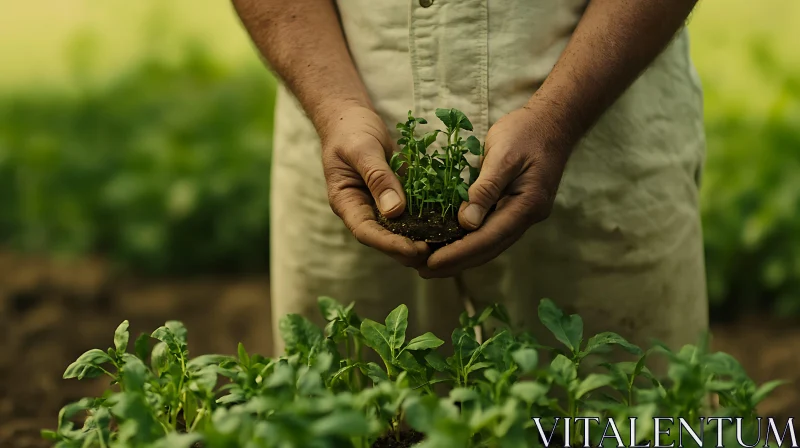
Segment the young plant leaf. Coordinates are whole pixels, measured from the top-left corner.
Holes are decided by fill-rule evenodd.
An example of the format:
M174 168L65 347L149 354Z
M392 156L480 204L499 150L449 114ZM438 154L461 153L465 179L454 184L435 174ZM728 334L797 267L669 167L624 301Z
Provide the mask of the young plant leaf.
M130 335L128 330L129 326L129 320L125 320L116 328L114 335L114 342L116 351L118 355L126 352L129 340Z
M511 387L509 391L511 395L527 403L535 403L541 398L545 396L548 390L548 386L539 382L526 381L522 382L514 383Z
M134 345L134 349L136 356L144 362L147 362L147 357L150 351L150 335L146 333L141 333L135 341Z
M392 358L392 348L391 335L385 326L369 319L364 319L361 324L360 331L365 340L366 345L373 349L387 364L391 362Z
M642 350L637 346L629 342L621 336L612 332L603 332L594 336L589 339L585 348L581 353L581 357L583 357L607 347L614 345L618 346L630 353L639 356L643 354Z
M454 117L451 114L451 109L436 108L435 114L442 122L447 128L454 128L458 125L454 121Z
M432 332L428 332L411 340L408 344L403 350L410 350L408 351L429 349L436 348L444 344L444 341L436 337Z
M543 325L551 331L557 339L565 345L574 353L578 351L583 334L583 323L581 317L577 315L565 316L563 312L549 299L543 299L540 303L538 311L539 318Z
M471 154L481 156L481 144L479 140L473 135L468 137L465 143L467 148Z
M550 366L550 370L556 380L563 385L567 385L577 378L577 370L573 361L563 355L560 354L555 357Z
M590 374L578 384L575 393L575 398L579 399L586 394L596 389L612 384L613 380L613 377L603 374L597 374L594 373Z
M520 367L520 371L524 374L534 371L538 362L538 354L535 349L526 348L513 351L512 355L514 362Z
M783 380L774 380L763 384L756 391L752 396L750 400L750 404L753 408L756 406L775 390L778 387L789 383Z
M359 368L362 372L365 375L369 378L375 383L379 383L383 381L389 381L387 374L379 365L373 362L370 362L365 365L360 365Z
M464 183L459 183L456 188L456 190L461 199L465 202L469 202L469 197L467 188Z
M287 354L303 353L306 357L310 352L312 347L320 343L323 338L322 330L320 329L304 317L297 314L288 314L279 320L279 332L284 341Z
M76 378L80 380L86 378L94 378L103 374L103 370L101 366L106 363L112 363L112 358L105 352L98 349L91 349L83 354L74 362L68 366L63 375L63 379Z
M405 335L408 324L408 309L405 304L401 304L388 315L385 321L387 330L389 335L389 344L392 350L399 350L402 346L405 340Z

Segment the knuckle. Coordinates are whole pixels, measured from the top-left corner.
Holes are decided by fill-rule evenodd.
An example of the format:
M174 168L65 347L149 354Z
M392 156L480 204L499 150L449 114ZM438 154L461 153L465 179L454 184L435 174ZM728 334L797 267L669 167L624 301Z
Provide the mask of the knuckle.
M471 198L473 197L476 199L473 202L479 203L483 205L488 205L497 201L500 195L500 184L495 178L489 177L480 182L476 182L470 189L469 193Z
M543 190L535 190L528 194L523 203L524 205L524 212L526 219L530 222L540 222L545 220L550 217L552 210L552 202L551 195Z
M370 191L376 191L381 188L385 184L386 180L385 172L381 169L376 167L366 167L363 172L364 181Z

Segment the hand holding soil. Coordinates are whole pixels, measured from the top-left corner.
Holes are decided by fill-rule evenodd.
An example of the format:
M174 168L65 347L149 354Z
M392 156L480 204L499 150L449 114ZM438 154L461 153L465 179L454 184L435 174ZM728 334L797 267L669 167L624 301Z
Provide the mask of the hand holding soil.
M406 198L399 180L391 170L387 161L392 152L393 144L384 123L372 110L361 107L353 107L337 115L321 133L323 165L331 208L344 222L359 242L388 254L406 266L413 267L423 266L430 252L425 242L413 242L407 238L390 232L377 223L373 204L378 204L381 213L387 217L398 217L406 208Z
M448 245L432 254L423 268L418 270L424 278L450 277L466 269L482 265L499 255L521 237L530 226L547 218L551 210L555 196L569 153L568 145L560 145L558 139L552 137L552 127L545 126L544 116L533 109L521 108L503 117L488 132L479 175L468 191L468 200L460 205L458 220L462 227L472 231L463 238Z

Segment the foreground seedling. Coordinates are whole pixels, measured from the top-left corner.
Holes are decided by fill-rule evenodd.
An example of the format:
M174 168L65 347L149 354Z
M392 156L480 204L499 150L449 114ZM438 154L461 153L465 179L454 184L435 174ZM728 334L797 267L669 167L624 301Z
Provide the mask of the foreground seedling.
M378 213L378 220L387 229L416 241L422 241L435 245L448 244L465 236L467 232L458 224L457 215L461 203L469 200L468 190L479 174L479 169L468 162L466 155L470 153L480 157L484 150L479 140L473 135L463 138L462 131L473 132L472 122L458 109L436 109L436 115L445 126L445 130L435 129L418 136L419 126L429 123L423 118L416 118L409 110L407 122L396 125L402 135L398 142L402 149L391 157L390 165L402 183L407 201L406 209L402 215L394 219L387 219ZM444 143L439 145L440 136L444 136Z
M319 298L319 308L327 323L322 329L300 315L286 315L278 326L287 349L276 359L248 353L240 343L236 356L206 355L190 358L185 327L176 320L136 339L131 353L127 320L116 329L111 349L87 351L65 370L64 378L110 378L110 388L99 397L86 398L62 408L55 429L42 432L58 448L385 448L389 447L454 448L528 448L549 440L550 446L619 445L645 446L654 436L653 417L683 417L708 446L716 446L718 425L700 423L700 417L720 416L745 419L742 430L723 424L725 446L736 446L739 435L752 446L758 436L755 406L781 384L780 380L757 386L731 355L709 352L706 344L688 345L675 352L659 344L645 351L609 331L586 338L579 315L565 315L551 300L541 300L538 310L539 320L552 334L560 346L543 346L530 333L513 329L507 310L496 304L475 315L462 314L459 327L452 332L447 353L442 353L444 341L431 333L408 336L408 308L401 304L381 322L360 318L353 309L327 297ZM603 356L613 349L631 355L631 362L604 363L605 371L584 374L582 366L589 356ZM647 358L664 355L669 365L666 377L659 378L645 366ZM681 433L677 419L673 425L661 425L660 447L676 442ZM484 325L491 318L498 328L481 343L473 329ZM564 427L563 419L598 418L586 434L580 424ZM718 393L722 408L713 413L706 406L708 393ZM603 433L609 419L619 425L617 434ZM687 436L681 446L695 446ZM624 426L636 416L636 427Z

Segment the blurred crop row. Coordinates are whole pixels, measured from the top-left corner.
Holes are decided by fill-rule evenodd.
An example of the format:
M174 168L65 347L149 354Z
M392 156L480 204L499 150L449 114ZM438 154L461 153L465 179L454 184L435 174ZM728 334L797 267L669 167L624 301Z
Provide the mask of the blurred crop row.
M70 88L3 88L0 99L0 244L20 250L72 255L99 253L140 272L171 275L265 271L268 264L269 179L274 81L259 64L229 64L202 45L188 45L176 59L145 53L107 82L81 82L80 69ZM700 69L706 95L708 155L702 191L709 290L714 304L769 307L778 314L800 313L800 174L800 67L790 65L769 41L754 39L738 47L736 57L747 64L758 83L739 91L732 89L725 70ZM78 51L71 55L79 69L85 54Z

